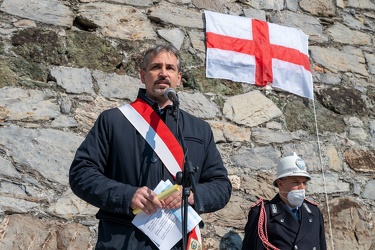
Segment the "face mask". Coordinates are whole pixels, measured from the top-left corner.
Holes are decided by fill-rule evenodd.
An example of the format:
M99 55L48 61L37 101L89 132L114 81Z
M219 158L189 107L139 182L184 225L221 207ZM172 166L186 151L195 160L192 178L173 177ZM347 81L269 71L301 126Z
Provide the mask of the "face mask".
M305 198L305 191L304 189L300 189L298 190L292 190L288 193L287 197L288 201L289 202L291 206L296 207L300 207L302 204Z

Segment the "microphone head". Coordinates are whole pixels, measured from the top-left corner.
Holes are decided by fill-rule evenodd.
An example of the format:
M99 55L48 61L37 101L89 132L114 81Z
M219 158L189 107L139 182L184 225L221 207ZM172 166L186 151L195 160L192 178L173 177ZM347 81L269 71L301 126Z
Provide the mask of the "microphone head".
M173 96L173 94L176 95L176 91L172 88L168 88L163 92L165 93L163 93L166 98L169 99L170 99L170 92Z
M177 95L175 89L171 88L169 88L165 90L164 93L163 93L166 98L173 102L174 105L177 106L179 105L179 100Z

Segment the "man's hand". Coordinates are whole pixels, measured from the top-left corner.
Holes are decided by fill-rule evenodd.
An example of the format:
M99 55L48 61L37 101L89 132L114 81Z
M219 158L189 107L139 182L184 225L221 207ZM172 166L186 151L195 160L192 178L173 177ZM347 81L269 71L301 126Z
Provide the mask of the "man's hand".
M162 208L163 206L161 202L157 199L157 194L146 186L139 188L135 193L132 199L132 202L130 206L131 209L139 208L144 212L147 214L155 213L156 212L158 208Z
M182 186L180 186L179 191L175 192L168 197L162 201L163 207L163 208L170 209L177 209L181 207L182 203L182 190L183 190ZM188 198L188 202L190 205L194 205L194 196L192 192L191 190Z

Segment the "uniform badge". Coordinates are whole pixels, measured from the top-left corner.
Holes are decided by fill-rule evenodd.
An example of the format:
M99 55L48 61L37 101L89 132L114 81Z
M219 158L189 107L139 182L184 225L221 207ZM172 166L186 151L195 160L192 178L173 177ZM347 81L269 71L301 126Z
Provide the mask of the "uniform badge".
M271 209L273 214L277 213L277 206L275 204L271 204Z
M311 214L312 212L306 203L303 203L304 206L307 211L307 212Z

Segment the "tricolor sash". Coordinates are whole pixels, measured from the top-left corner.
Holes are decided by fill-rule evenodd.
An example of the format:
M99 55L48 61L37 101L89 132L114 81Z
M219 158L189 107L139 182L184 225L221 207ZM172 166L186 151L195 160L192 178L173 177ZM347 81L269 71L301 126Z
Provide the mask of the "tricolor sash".
M184 153L182 148L176 138L167 126L158 115L146 102L139 98L137 98L134 102L118 107L119 109L134 127L143 137L152 148L158 156L172 176L176 179L176 174L183 169L184 159ZM199 227L197 225L189 234L187 248L187 250L197 250L202 249L201 244L201 240Z
M168 170L175 178L177 173L183 169L184 155L182 148L176 138L159 116L148 104L141 99L138 98L132 103L124 105L119 108L124 115L135 128L144 138L157 154Z

